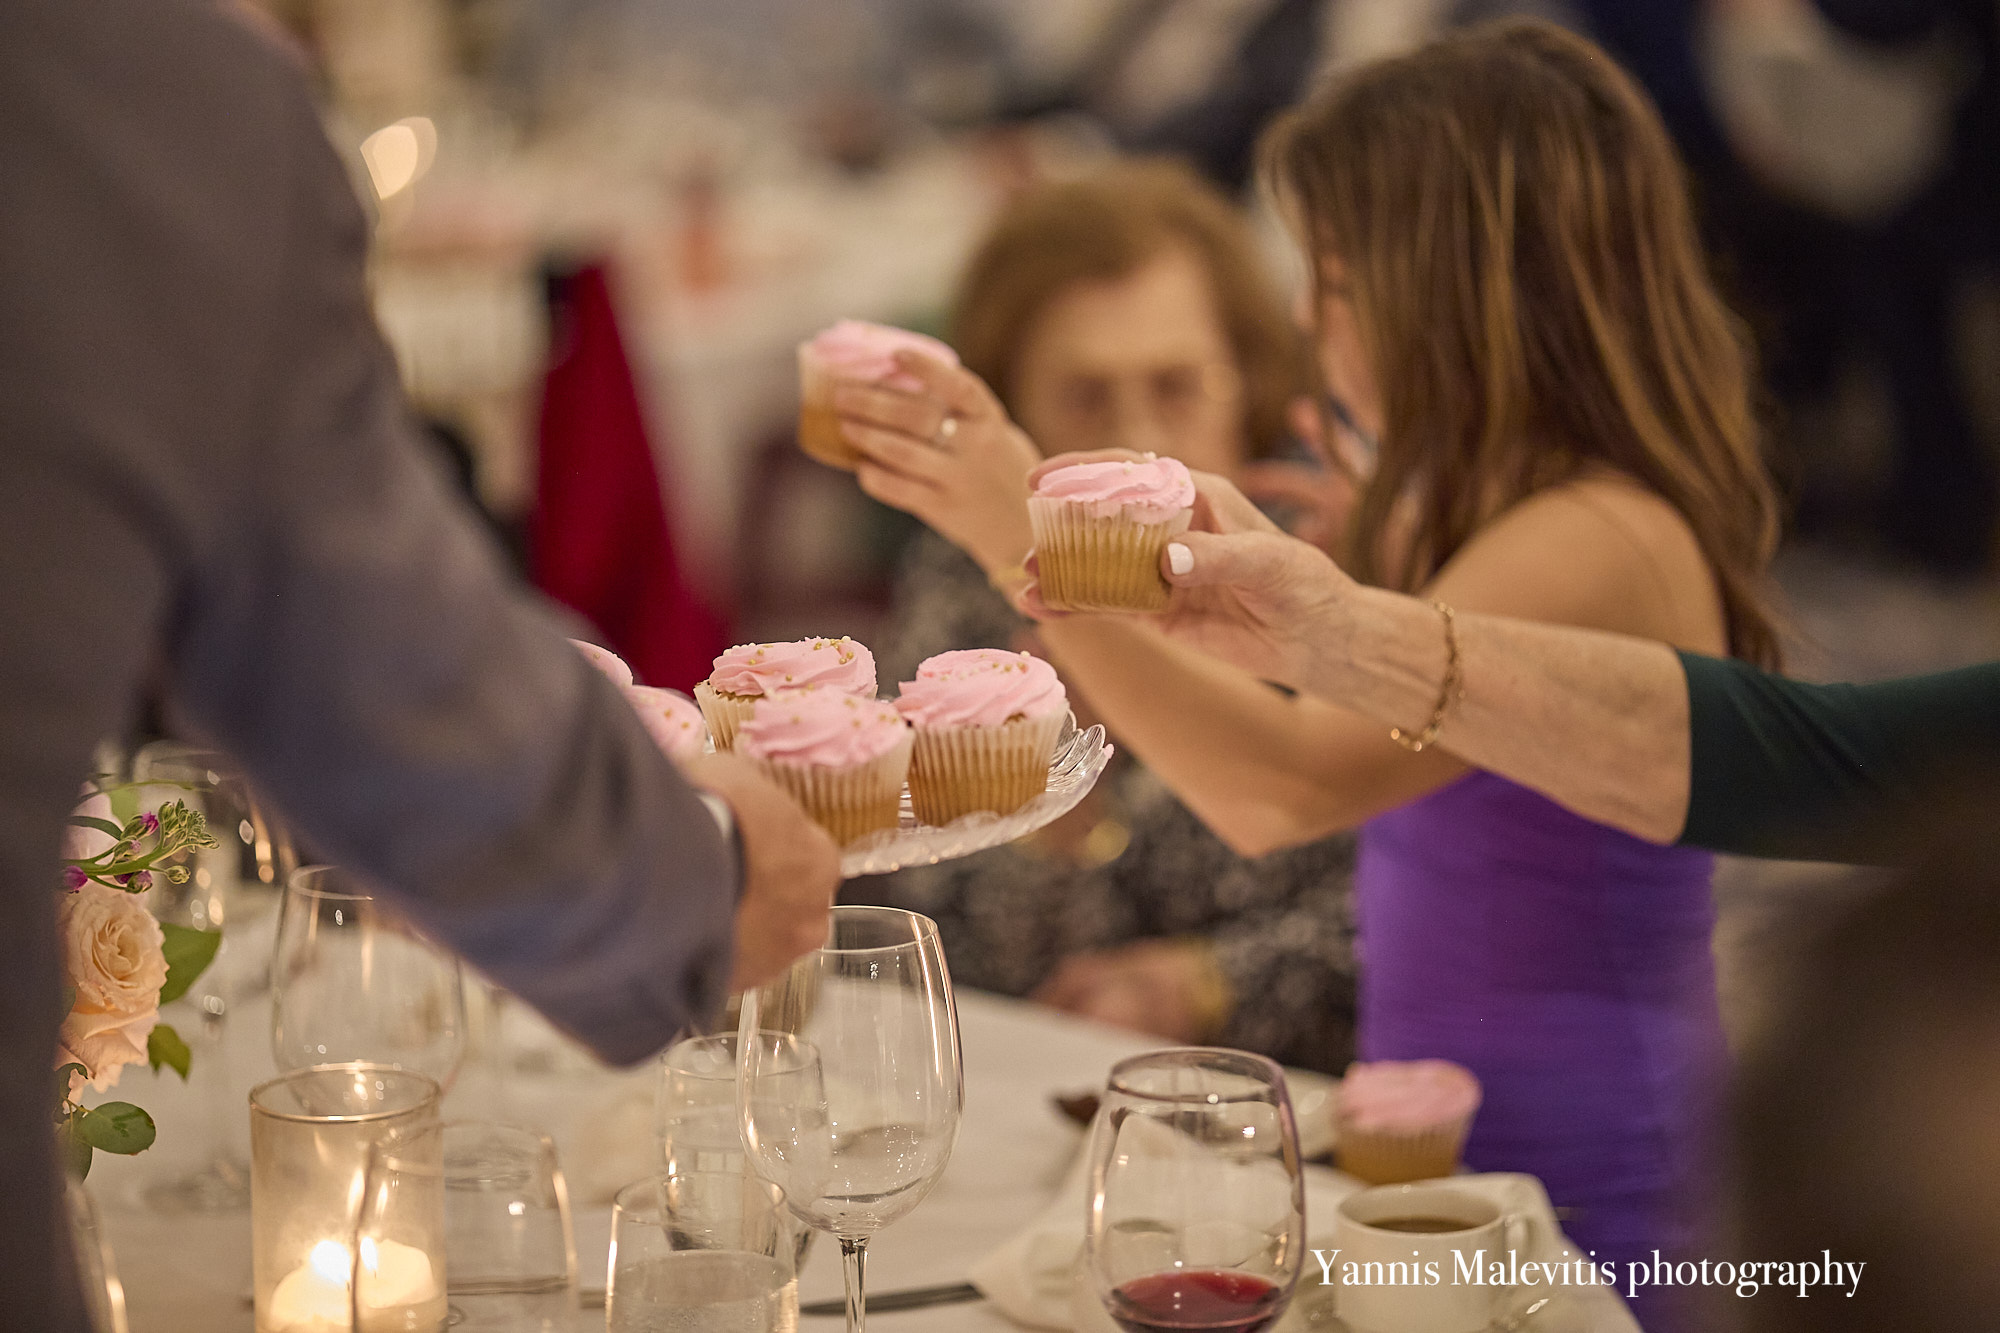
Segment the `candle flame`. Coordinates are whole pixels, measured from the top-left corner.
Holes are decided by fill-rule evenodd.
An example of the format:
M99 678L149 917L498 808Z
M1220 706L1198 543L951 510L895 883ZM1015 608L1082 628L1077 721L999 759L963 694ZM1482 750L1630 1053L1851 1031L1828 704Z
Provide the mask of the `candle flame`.
M309 1264L314 1273L326 1282L344 1287L349 1283L351 1272L351 1256L346 1247L332 1240L324 1240L316 1243L309 1255Z

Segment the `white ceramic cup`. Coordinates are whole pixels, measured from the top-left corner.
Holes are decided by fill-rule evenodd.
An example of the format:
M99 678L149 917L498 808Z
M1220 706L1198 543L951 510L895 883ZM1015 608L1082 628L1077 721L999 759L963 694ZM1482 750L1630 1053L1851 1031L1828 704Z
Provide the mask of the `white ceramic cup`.
M1468 1271L1486 1274L1513 1249L1527 1255L1530 1226L1525 1215L1504 1212L1491 1198L1442 1181L1377 1187L1352 1194L1339 1204L1334 1231L1337 1255L1329 1257L1339 1316L1354 1333L1480 1333L1505 1313L1515 1288L1468 1281ZM1448 1230L1394 1230L1382 1224L1419 1218L1459 1224ZM1356 1265L1357 1284L1344 1282L1350 1264Z

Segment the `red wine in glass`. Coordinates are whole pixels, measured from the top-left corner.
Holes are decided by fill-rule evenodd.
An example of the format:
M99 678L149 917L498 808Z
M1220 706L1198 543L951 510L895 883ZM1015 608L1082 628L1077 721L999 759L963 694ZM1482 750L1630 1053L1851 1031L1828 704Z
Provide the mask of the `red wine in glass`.
M1107 1305L1111 1318L1129 1333L1183 1333L1196 1329L1208 1333L1258 1333L1269 1326L1282 1311L1284 1291L1265 1278L1237 1271L1192 1269L1167 1271L1133 1279L1115 1288Z

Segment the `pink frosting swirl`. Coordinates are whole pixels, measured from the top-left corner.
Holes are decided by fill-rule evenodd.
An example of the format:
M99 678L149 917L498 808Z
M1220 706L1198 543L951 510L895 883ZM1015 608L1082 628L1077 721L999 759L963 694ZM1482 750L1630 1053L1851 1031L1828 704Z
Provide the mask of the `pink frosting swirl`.
M984 665L1013 662L1023 655L999 649L978 648L962 650L951 650L925 659L916 670L916 679L951 675Z
M717 657L708 683L716 690L742 696L755 696L811 686L823 686L842 693L871 698L877 689L875 662L868 648L846 637L835 639L813 639L790 642L740 645Z
M803 358L816 362L837 377L872 383L884 383L912 393L922 390L924 384L900 369L893 356L898 351L915 351L955 366L960 361L953 348L934 338L899 328L855 320L840 320L801 346Z
M634 675L630 667L620 658L603 647L585 641L570 639L570 643L605 676L623 688L634 685Z
M634 685L625 687L624 693L655 742L669 757L678 759L703 754L706 740L705 724L698 705L681 694L670 690Z
M1345 1072L1339 1093L1338 1120L1362 1129L1420 1129L1468 1118L1481 1102L1481 1089L1476 1077L1462 1066L1441 1059L1350 1064Z
M859 698L827 689L816 688L781 692L761 699L738 731L735 749L750 758L838 769L862 764L888 753L908 736L908 728L892 704L880 700Z
M1032 492L1036 498L1059 500L1085 507L1096 517L1107 518L1122 515L1146 522L1161 522L1192 506L1196 493L1188 469L1176 459L1150 457L1141 462L1113 461L1073 464L1055 469L1042 476Z
M931 730L978 726L998 726L1018 717L1044 717L1065 707L1066 692L1052 665L1027 653L980 655L978 660L965 660L978 652L955 654L957 661L940 665L940 658L929 659L919 668L916 680L902 683L895 706L902 716L919 729Z

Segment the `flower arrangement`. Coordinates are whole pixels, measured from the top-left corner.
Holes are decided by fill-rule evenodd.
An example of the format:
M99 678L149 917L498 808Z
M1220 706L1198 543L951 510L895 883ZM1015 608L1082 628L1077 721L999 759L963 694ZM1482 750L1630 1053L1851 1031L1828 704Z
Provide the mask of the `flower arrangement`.
M220 932L160 923L138 898L160 877L173 884L185 883L189 871L179 862L187 852L219 845L207 832L202 814L178 799L155 811L136 811L138 784L99 784L70 816L58 913L65 1007L56 1055L55 1122L59 1145L70 1170L79 1178L87 1175L94 1150L129 1155L151 1146L157 1133L150 1115L127 1101L84 1107L77 1099L84 1083L101 1092L116 1084L125 1065L145 1062L155 1070L172 1067L185 1081L191 1064L191 1049L171 1026L158 1022L159 1006L181 996L212 961L221 942Z

